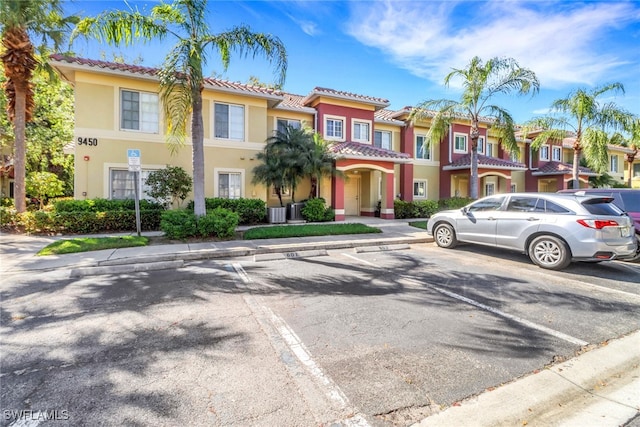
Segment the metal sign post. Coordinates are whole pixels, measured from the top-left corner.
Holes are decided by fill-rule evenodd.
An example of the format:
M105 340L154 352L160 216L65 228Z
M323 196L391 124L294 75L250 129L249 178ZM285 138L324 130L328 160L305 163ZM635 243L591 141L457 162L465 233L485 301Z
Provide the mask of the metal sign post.
M140 191L139 187L140 187L139 183L140 177L141 167L140 150L136 149L127 149L128 161L128 170L134 173L135 210L136 220L136 228L138 237L142 236L141 235L141 228L139 196Z

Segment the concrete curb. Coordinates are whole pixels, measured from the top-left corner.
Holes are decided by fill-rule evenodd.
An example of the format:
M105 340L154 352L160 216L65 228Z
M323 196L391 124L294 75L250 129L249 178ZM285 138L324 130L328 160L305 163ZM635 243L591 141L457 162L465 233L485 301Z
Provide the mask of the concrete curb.
M416 427L450 426L457 425L485 427L494 426L580 426L593 425L595 419L599 427L620 426L638 414L640 406L640 332L636 332L541 371L473 397L419 422Z

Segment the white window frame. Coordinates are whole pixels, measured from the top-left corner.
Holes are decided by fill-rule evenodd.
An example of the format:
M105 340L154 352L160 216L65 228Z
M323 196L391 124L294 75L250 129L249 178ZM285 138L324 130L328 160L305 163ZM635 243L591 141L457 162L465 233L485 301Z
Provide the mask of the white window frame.
M517 191L517 184L513 183L511 183L510 188L510 192L512 193L516 193Z
M461 133L454 133L453 144L453 152L456 153L467 153L468 151L468 135ZM461 149L457 147L457 143L459 137L463 139L464 141L464 149Z
M521 150L519 147L517 148L518 152L516 153L511 152L510 154L510 158L512 162L520 162Z
M495 144L491 143L487 143L486 146L486 150L485 155L488 157L494 157L493 150L493 148Z
M415 179L417 180L413 180L413 198L416 199L426 199L428 195L428 181L423 179ZM416 184L419 184L419 187L423 187L422 188L424 192L424 195L416 194Z
M491 183L486 183L485 186L485 196L491 196L495 194L495 183Z
M275 132L280 131L280 122L285 122L284 125L287 126L291 127L295 129L300 129L302 128L302 124L301 120L292 119L280 118L276 118L276 123Z
M345 141L345 127L346 119L345 117L337 116L326 115L324 118L324 139L332 141ZM328 123L331 121L332 122L340 123L341 129L340 135L329 135L329 127Z
M245 141L246 111L245 106L240 104L234 104L223 102L214 101L213 110L213 134L215 139L223 139L228 140ZM216 106L228 106L226 129L226 135L217 135L218 131L216 124ZM241 123L237 124L234 122L241 118Z
M245 169L231 168L214 168L214 197L220 197L219 186L220 182L219 178L220 174L240 174L240 194L237 198L242 198L246 194L245 187Z
M420 160L432 160L432 152L433 146L428 143L427 136L423 134L416 134L414 140L414 158ZM423 147L427 147L426 148L425 152L426 156L419 157L418 142L419 137L423 139Z
M159 134L159 128L160 115L159 104L159 98L157 93L121 88L119 100L119 127L121 131L132 132L137 132L153 134ZM124 93L126 92L138 94L138 128L128 127L124 127Z
M382 149L392 150L393 148L393 134L391 131L375 130L374 131L374 138L373 142L376 147L376 135L380 133L380 146L377 148L384 148ZM384 135L388 135L388 147L385 147L383 137Z
M562 147L556 146L552 146L552 150L551 157L552 161L562 162Z
M618 155L612 154L610 156L610 172L615 173L619 173L619 162Z
M352 119L352 140L356 142L371 144L372 121L370 121L359 119ZM360 132L356 133L356 128L360 128Z
M550 159L549 155L550 155L549 145L545 144L540 147L539 156L539 160L542 161L549 161Z
M135 183L133 179L127 179L127 183L130 181L134 188L129 188L128 184L124 190L125 192L133 192L132 197L117 198L113 197L114 192L113 177L112 172L125 172L128 174L134 174L134 172L130 172L127 167L117 166L108 167L108 192L110 200L131 200L135 198ZM156 171L160 169L146 168L142 168L140 173L138 175L138 183L140 191L140 199L144 199L153 201L156 200L147 195L148 186L146 184L146 180L151 172Z
M484 155L485 153L486 142L484 136L480 136L478 137L477 146L477 152Z

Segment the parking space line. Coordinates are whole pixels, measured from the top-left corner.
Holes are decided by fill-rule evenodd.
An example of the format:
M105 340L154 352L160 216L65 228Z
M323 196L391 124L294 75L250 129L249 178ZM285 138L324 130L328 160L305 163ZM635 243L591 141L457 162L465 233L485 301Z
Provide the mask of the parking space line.
M344 256L350 258L359 262L362 263L372 266L378 266L375 264L347 253L342 253L340 254Z
M348 399L342 391L314 360L302 341L287 323L264 304L260 303L258 298L250 294L244 295L244 300L265 332L277 353L281 355L286 352L293 354L299 363L300 369L285 361L291 360L291 356L284 358L285 365L298 385L299 391L304 395L307 402L316 414L316 418L322 420L330 412L349 414L344 418L338 421L332 421L329 425L335 425L359 427L370 427L363 414L355 413ZM243 283L249 285L255 283L240 263L234 263L230 265ZM316 397L317 393L305 377L310 379L317 390L324 394L327 403L323 403ZM308 375L303 375L302 369Z
M469 304L499 316L516 322L532 329L538 330L545 333L573 344L584 346L588 345L590 343L555 330L514 315L507 313L466 297L418 280L410 277L405 277L402 279L415 283L416 282L422 285L427 284L431 289L450 297Z

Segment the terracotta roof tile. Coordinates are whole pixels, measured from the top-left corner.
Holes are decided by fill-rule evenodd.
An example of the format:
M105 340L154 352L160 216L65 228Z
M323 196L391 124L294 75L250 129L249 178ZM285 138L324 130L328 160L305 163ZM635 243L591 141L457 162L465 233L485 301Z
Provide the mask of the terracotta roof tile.
M525 164L494 157L489 157L478 153L478 167L485 168L493 168L513 170L525 170L527 169ZM471 164L471 154L467 154L452 162L452 163L443 167L444 170L469 169Z
M573 170L573 165L560 162L552 161L544 164L544 165L531 173L535 176L544 175L562 175L571 174ZM579 174L582 175L593 176L597 176L598 174L587 167L579 166Z
M304 98L303 102L306 104L317 97L322 95L344 99L348 99L365 103L373 104L381 108L383 108L389 105L389 101L386 99L380 98L357 94L349 92L320 87L316 87Z
M59 62L65 62L69 64L73 64L114 71L125 72L147 76L156 77L160 69L156 68L119 63L96 60L66 56L58 54L50 55L50 59ZM264 95L282 96L282 92L278 90L258 86L250 85L213 78L205 78L205 84L223 89L248 92Z
M350 141L334 143L329 150L334 153L336 157L357 158L378 158L382 160L402 161L411 159L408 154L385 149L372 146L373 145L359 143Z

